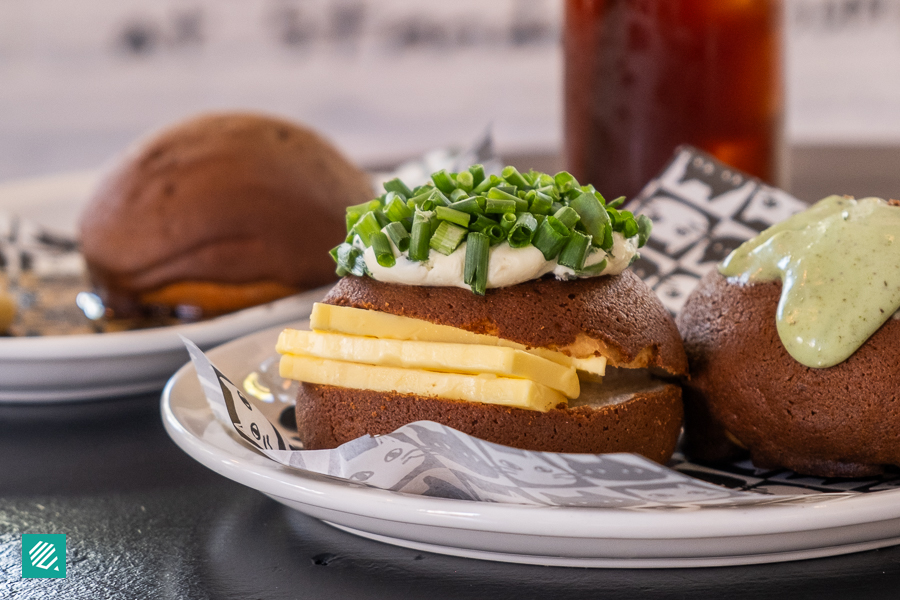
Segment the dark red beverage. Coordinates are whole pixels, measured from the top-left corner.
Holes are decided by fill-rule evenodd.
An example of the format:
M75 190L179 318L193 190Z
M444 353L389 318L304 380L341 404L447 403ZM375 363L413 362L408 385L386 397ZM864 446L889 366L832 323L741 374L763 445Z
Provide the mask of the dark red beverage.
M567 0L565 12L565 136L567 166L581 183L591 183L610 197L625 195L631 198L663 167L679 144L687 143L705 150L727 163L772 183L775 178L782 117L781 0Z

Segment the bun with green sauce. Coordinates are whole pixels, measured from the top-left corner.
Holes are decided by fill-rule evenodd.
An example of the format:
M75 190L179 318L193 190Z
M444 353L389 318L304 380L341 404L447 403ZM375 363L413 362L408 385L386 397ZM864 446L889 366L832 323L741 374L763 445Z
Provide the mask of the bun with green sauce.
M426 185L412 188L397 180L387 182L383 196L347 210L347 238L331 252L343 278L313 313L310 332L286 330L279 341L282 376L301 381L297 407L298 430L306 448L331 448L366 434L385 434L416 420L435 420L482 439L524 449L563 452L636 452L662 463L671 456L682 426L681 388L671 380L687 375L687 362L675 324L652 291L627 268L650 233L650 221L617 208L621 200L608 203L592 186L581 186L570 174L521 173L509 166L499 175L486 175L478 164L461 173L437 172Z
M699 283L677 319L690 363L692 380L685 386L686 450L693 458L709 461L730 460L748 451L755 465L765 468L784 467L805 474L829 477L857 477L881 473L887 465L900 465L900 227L900 203L872 198L860 199L832 195L745 243Z

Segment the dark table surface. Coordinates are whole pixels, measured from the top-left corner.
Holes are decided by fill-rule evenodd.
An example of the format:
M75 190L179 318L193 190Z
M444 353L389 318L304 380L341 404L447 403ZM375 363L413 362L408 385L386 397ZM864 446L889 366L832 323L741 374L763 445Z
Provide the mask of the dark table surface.
M0 405L0 598L166 598L191 599L386 598L491 598L727 598L734 599L787 598L900 598L900 547L824 559L755 566L698 569L646 570L556 568L486 562L420 552L355 537L285 507L256 492L214 474L189 458L167 437L160 420L157 395L98 402L47 406ZM63 579L21 579L21 535L25 533L62 533L67 535L67 577Z

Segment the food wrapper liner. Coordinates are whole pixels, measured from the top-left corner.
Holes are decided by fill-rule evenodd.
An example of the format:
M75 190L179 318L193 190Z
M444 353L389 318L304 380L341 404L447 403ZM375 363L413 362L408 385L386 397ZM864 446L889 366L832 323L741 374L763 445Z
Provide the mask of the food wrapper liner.
M289 433L267 417L263 406L218 370L192 342L184 340L212 411L220 425L269 458L288 468L313 472L397 492L452 499L532 505L653 510L693 510L703 506L738 507L750 505L816 503L824 491L833 502L835 495L859 493L845 488L830 488L823 480L805 482L768 480L747 462L743 477L676 460L673 468L667 468L638 455L624 454L587 455L526 451L483 441L438 423L422 421L406 425L388 435L361 437L330 450L304 450L291 447ZM676 314L697 281L743 241L807 206L804 202L731 168L697 149L682 147L677 150L672 161L627 208L648 215L654 222L653 235L633 268L658 294L667 308ZM691 475L698 475L725 485L715 485Z

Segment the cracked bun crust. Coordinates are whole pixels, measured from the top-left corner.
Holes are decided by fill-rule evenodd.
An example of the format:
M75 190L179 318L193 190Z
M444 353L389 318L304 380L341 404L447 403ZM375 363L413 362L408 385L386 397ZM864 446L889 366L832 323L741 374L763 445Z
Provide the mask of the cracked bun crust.
M148 138L127 152L106 176L81 216L80 233L82 248L94 284L117 314L132 314L149 305L173 307L185 303L213 314L234 310L334 281L334 266L327 253L334 241L345 236L344 206L369 200L373 195L368 176L345 159L332 145L310 130L289 121L255 114L230 113L202 116L177 124Z
M461 288L404 286L379 282L369 278L347 276L326 296L325 303L384 312L505 338L528 346L555 349L581 358L599 353L608 357L607 375L602 383L582 382L582 394L566 407L542 412L496 405L302 383L297 402L298 431L307 449L332 448L365 434L385 434L416 420L433 420L490 442L531 450L581 453L636 452L663 464L671 456L681 430L682 410L680 386L655 378L650 371L671 376L686 376L687 362L675 324L649 287L628 270L621 275L564 282L546 278L500 289L489 289L483 298Z
M776 311L781 289L781 282L746 285L731 283L715 270L701 281L677 318L691 366L691 382L685 386L686 435L687 453L696 458L711 461L733 458L740 450L735 441L749 450L753 462L760 467L785 467L801 473L827 477L867 476L882 472L885 465L900 465L900 320L890 319L848 360L826 369L808 368L792 358L781 343L776 328Z

